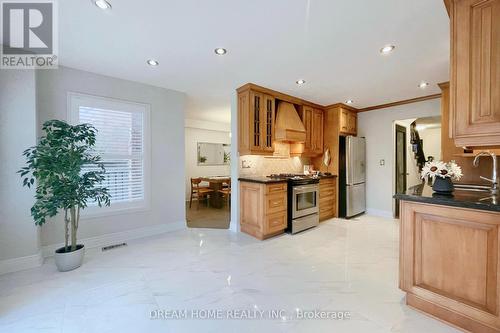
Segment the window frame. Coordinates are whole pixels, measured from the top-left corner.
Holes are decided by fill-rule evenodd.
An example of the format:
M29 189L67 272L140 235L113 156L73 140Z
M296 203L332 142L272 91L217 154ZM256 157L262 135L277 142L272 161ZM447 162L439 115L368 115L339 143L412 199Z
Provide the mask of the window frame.
M125 202L113 203L108 207L89 206L81 211L81 218L97 218L105 216L124 214L134 212L149 211L151 208L151 116L151 108L150 104L136 102L120 99L73 92L67 92L67 118L69 123L75 125L79 123L79 110L80 106L94 107L99 108L131 112L141 112L143 115L143 155L144 199L131 202Z

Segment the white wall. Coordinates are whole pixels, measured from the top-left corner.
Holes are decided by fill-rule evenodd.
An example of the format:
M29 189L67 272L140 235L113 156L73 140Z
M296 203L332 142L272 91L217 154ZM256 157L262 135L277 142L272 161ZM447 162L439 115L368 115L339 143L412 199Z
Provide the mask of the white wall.
M185 130L185 159L186 177L185 186L186 200L189 200L190 194L190 179L193 178L203 176L215 176L230 175L230 165L204 166L199 166L197 163L197 142L231 144L231 138L229 135L230 131L226 131L210 130L198 128L186 127ZM223 128L226 126L220 126Z
M76 92L150 104L151 108L151 181L151 205L149 210L141 212L121 214L97 218L87 218L81 221L78 238L82 239L127 231L140 228L153 228L167 231L185 226L185 204L183 191L185 175L183 164L184 158L184 120L185 94L170 90L63 67L58 69L40 71L37 77L37 92L39 115L38 127L45 121L51 119L67 119L67 92ZM46 246L60 243L64 241L62 219L61 215L42 227L42 245Z
M420 138L423 140L423 148L426 158L429 156L433 156L436 161L442 160L441 153L441 128L439 127L437 128L427 128L419 131Z
M239 232L240 230L239 211L240 207L239 198L239 184L238 180L239 174L239 163L233 163L231 165L231 211L230 230L234 232ZM234 90L231 95L231 134L232 132L231 141L231 157L232 161L237 161L239 162L240 156L238 150L238 122L239 124L238 115L238 98L236 90Z
M21 179L16 172L26 163L22 153L25 149L36 144L36 108L35 73L31 70L2 70L0 76L0 212L0 274L6 272L34 266L40 263L39 246L39 228L35 226L30 214L30 209L33 204L34 191L22 187ZM14 258L25 257L19 260Z
M415 118L440 115L440 99L435 99L388 108L359 113L358 116L358 136L366 137L367 190L366 188L367 213L384 216L392 216L393 196L394 150L393 146L394 134L394 121L404 119ZM385 165L381 166L379 162L385 159Z
M417 162L414 156L415 156L412 150L411 139L411 131L410 124L417 119L413 118L397 121L394 123L406 128L406 162L407 162L406 166L407 178L406 176L407 184L407 188L414 186L422 182L421 180Z
M185 121L185 127L202 129L209 130L228 132L228 133L231 132L231 123L224 123L194 119L186 118Z

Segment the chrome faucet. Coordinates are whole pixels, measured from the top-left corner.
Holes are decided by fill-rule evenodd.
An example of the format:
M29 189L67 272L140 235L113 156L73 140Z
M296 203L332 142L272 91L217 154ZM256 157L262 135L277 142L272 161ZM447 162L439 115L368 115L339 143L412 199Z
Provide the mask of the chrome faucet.
M479 177L482 179L488 181L492 183L491 193L496 194L498 193L498 188L497 167L497 157L495 153L493 152L486 151L482 151L477 154L474 159L473 164L474 167L478 167L479 163L479 160L481 156L488 156L492 157L493 161L493 164L492 179L481 176Z

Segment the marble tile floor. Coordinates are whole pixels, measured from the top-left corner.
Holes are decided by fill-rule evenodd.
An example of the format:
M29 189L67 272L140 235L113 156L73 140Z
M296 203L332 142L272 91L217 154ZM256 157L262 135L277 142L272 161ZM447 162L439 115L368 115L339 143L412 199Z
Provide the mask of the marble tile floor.
M49 258L42 267L0 276L0 333L41 332L59 333L94 332L240 332L405 332L458 332L454 328L409 308L404 303L404 294L397 288L398 268L398 223L394 220L363 216L352 220L332 219L316 228L297 235L285 235L264 241L258 241L244 234L214 229L189 229L129 242L129 246L105 252L95 249L87 250L84 266L74 271L59 274ZM188 318L196 309L199 317L209 315L203 310L218 310L221 317L235 314L234 310L264 311L265 319L151 319L151 310L185 310ZM348 311L351 319L296 319L297 311ZM270 318L268 310L275 310L276 318Z

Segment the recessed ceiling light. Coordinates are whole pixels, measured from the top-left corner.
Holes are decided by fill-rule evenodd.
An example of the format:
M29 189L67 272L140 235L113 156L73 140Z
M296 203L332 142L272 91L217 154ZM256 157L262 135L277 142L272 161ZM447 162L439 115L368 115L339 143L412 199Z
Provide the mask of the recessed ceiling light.
M395 46L393 45L387 45L380 49L380 53L384 55L391 53L395 48Z
M111 9L112 7L111 5L108 1L104 0L95 0L94 3L95 5L101 9L106 10Z
M151 66L158 66L159 64L159 62L158 61L153 59L149 59L148 61L147 59L147 64Z
M350 99L346 101L346 104L352 104L355 102L351 99Z
M227 50L223 48L217 48L213 51L218 55L225 55L227 52Z
M421 82L418 86L419 88L424 89L430 84L427 82Z
M305 80L301 79L300 79L296 81L296 84L301 85L305 84L307 82Z

